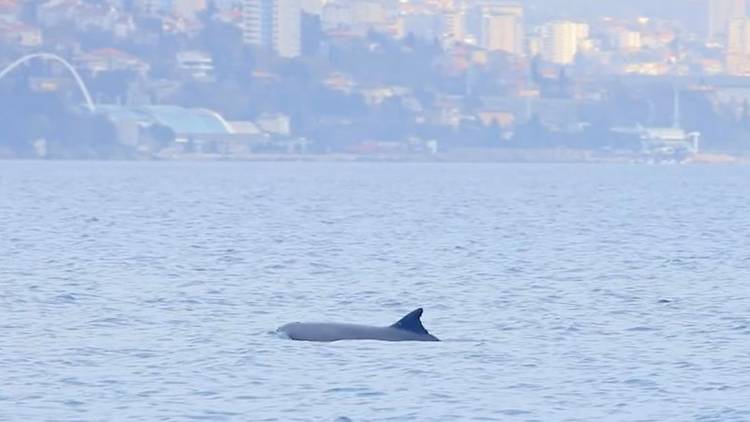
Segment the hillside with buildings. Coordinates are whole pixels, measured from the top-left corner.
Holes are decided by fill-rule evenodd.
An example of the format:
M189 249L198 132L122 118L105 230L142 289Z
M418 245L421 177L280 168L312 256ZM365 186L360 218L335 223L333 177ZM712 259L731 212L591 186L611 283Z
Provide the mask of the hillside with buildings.
M569 7L545 7L541 1L462 0L0 0L0 157L179 159L184 158L218 158L241 159L320 157L393 159L602 160L694 160L742 158L750 154L750 20L745 0L689 0L678 10L645 2L587 8L583 2L571 1Z

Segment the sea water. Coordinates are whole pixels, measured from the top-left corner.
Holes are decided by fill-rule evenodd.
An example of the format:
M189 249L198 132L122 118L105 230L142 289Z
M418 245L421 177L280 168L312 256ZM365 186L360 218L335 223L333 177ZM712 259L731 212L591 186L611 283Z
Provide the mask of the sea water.
M744 421L750 420L750 167L512 164L97 162L1 162L0 167L0 421L218 420L289 420ZM325 321L389 325L416 307L424 307L423 323L442 343L357 341L328 343L294 342L273 333L278 326L293 321Z

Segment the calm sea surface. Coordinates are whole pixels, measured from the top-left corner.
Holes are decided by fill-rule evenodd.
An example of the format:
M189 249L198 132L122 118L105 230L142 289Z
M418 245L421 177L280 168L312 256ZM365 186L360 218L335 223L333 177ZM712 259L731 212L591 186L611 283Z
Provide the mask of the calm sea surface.
M750 421L750 167L457 164L30 162L0 161L0 421L84 420L275 420L730 421ZM272 333L278 326L291 321L336 321L388 325L420 305L425 309L423 323L442 343L341 342L321 344L290 341Z

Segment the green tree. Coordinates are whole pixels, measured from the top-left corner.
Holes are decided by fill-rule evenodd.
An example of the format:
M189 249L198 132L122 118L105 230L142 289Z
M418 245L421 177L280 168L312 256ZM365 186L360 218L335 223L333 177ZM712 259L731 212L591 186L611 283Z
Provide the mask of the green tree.
M249 50L245 47L240 29L233 25L215 20L208 20L200 34L199 38L199 42L211 55L217 79L222 80L229 79L240 80L249 78L253 65L253 57Z

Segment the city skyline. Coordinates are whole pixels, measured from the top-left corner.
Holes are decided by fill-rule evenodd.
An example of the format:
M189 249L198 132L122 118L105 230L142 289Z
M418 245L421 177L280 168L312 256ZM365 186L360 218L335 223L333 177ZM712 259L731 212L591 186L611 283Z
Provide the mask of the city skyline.
M591 157L586 151L616 151L616 157L664 155L682 160L700 158L699 151L745 150L746 128L750 127L750 90L745 89L750 71L750 25L744 3L733 0L690 0L687 5L703 12L704 25L688 25L688 21L640 14L624 15L613 7L610 14L580 13L577 3L540 10L539 2L495 0L456 1L330 0L114 0L98 3L50 0L32 2L6 1L0 8L0 67L5 68L0 87L7 101L29 101L35 117L51 123L39 126L30 117L7 115L15 128L6 155L56 155L59 134L49 129L66 112L92 125L92 136L114 138L109 150L139 156L178 157L189 153L247 157L262 151L285 153L333 152L434 155L464 148L543 149L563 146ZM94 118L76 113L74 105L82 96L68 83L73 75L89 88ZM682 127L670 127L673 106L683 107ZM59 109L56 115L43 111L42 98L54 98ZM645 3L633 1L634 10L647 11Z

